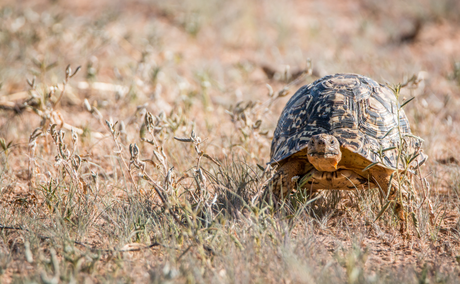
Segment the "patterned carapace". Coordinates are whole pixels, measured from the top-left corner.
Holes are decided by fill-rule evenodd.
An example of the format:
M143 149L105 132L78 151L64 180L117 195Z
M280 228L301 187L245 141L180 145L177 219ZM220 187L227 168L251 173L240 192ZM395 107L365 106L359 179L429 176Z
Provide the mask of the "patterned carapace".
M389 88L364 76L353 74L337 74L324 77L308 85L303 86L294 94L285 107L278 121L271 147L271 160L268 164L275 164L301 151L306 148L311 136L323 133L331 135L337 138L341 145L352 152L360 155L371 162L382 162L387 167L396 168L397 149L385 151L383 162L376 153L380 150L399 145L400 134L409 134L410 130L409 123L403 110L399 110L399 121L400 133L396 131L398 126L398 103L394 94Z

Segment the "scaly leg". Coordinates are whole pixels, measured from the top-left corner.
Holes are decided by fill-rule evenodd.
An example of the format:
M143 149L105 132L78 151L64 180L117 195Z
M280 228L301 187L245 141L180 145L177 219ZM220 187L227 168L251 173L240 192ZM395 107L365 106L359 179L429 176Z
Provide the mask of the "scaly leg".
M265 192L269 193L270 189L274 196L278 199L283 199L287 197L294 190L296 190L298 178L305 174L309 169L306 168L309 161L297 158L296 158L283 164L277 171L271 180L270 180Z

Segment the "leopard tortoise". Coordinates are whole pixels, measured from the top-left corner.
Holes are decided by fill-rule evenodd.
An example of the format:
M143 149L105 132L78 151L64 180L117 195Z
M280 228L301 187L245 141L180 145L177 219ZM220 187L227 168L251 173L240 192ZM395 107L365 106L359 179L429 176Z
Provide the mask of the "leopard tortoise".
M396 178L391 178L391 174L397 169L414 169L420 166L428 157L421 152L421 141L411 134L409 123L394 94L389 88L365 76L353 74L336 74L324 77L300 88L287 103L279 119L271 146L270 165L278 167L270 186L275 196L284 198L297 188L297 182L301 177L309 176L303 188L315 191L325 189L351 189L378 186L385 191L395 192L397 184ZM397 166L399 141L404 141L404 154L413 153L408 167L404 167L401 158Z

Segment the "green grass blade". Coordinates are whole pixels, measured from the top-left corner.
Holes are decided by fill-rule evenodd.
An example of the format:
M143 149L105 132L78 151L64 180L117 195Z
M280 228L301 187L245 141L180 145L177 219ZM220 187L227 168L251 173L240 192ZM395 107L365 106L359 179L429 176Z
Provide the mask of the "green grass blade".
M381 217L388 208L389 206L393 201L394 200L391 200L389 201L384 205L382 209L378 214L374 221L375 222Z
M389 135L395 128L396 127L392 127L391 129L386 132L386 134L381 138L383 139Z
M423 142L425 140L423 139L422 138L409 133L404 134L405 137L410 137L416 139L417 139Z
M404 103L403 101L402 105L399 107L402 108L414 99L416 98L414 97L410 98L408 101L407 99Z
M363 172L369 169L378 164L379 164L379 162L376 162L372 163L362 170Z

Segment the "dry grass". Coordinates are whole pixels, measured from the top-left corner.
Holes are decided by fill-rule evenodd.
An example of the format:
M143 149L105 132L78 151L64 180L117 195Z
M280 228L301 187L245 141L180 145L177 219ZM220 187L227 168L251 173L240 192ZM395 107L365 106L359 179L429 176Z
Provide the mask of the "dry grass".
M368 1L268 1L132 1L41 1L5 2L0 10L0 175L0 283L63 282L311 283L456 283L460 276L460 195L459 152L460 63L459 4L455 1ZM339 72L360 73L391 84L413 80L403 91L401 100L416 96L405 108L415 134L425 139L424 148L430 158L411 186L415 189L408 235L399 234L399 220L388 210L375 220L385 205L377 191L325 192L314 202L299 193L278 210L261 201L261 190L272 173L264 167L268 161L271 138L278 116L289 97L297 88L324 75ZM292 80L311 67L311 75Z

